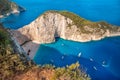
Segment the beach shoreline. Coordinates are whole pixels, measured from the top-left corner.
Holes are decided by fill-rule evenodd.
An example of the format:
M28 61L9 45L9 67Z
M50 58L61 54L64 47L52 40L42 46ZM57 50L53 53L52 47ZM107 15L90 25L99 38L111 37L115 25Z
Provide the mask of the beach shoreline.
M21 45L23 42L20 41L25 41L25 40L23 40L23 38L17 38L22 35L12 32L13 33L13 36L19 44L19 45L21 45L21 46L24 50L31 60L34 59L34 57L37 52L40 46L41 43L37 41L29 41L25 43L24 45ZM81 42L81 43L90 42L90 41L98 41L107 38L107 37L115 37L115 36L119 36L120 34L113 34L105 37L98 38L93 40L83 40L83 41L71 40L71 41ZM68 39L65 39L65 40L68 40ZM30 52L29 52L30 49ZM29 52L29 55L28 52ZM24 38L25 39L25 38ZM20 40L21 39L21 40ZM26 39L27 40L27 39Z
M24 54L28 56L31 60L33 59L37 51L40 46L40 43L36 41L32 41L27 38L27 37L22 35L18 32L15 31L15 32L11 30L8 30L8 32L12 35L10 36L15 39L11 39L13 40L14 43L15 41L15 44L20 46L23 50L25 53ZM24 36L22 38L19 36ZM28 41L25 43L23 42ZM29 52L29 53L28 54L28 52Z
M41 45L34 42L35 41L31 41L27 43L22 46L21 46L29 57L31 59L33 59L35 55L38 50L38 49L40 46ZM28 52L29 52L29 53L28 54Z

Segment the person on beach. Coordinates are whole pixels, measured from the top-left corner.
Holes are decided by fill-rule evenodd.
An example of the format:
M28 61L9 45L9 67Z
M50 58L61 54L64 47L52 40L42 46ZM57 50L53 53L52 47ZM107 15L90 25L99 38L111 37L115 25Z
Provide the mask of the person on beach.
M31 50L29 49L27 53L27 55L29 55Z

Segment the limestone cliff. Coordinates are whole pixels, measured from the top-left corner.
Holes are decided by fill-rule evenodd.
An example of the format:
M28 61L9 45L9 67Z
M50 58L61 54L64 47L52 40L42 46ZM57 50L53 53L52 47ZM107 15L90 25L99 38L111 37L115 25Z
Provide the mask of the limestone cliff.
M16 3L13 2L8 0L0 0L0 18L5 17L3 16L7 16L13 13L19 13L20 11L24 11L24 9L16 4Z
M24 26L24 27L19 29L15 31L16 33L16 31L27 37L27 39L29 39L33 41L36 41L42 43L50 43L55 41L55 37L59 37L64 39L83 42L94 40L99 40L105 37L114 36L119 36L120 34L120 28L115 26L113 26L104 22L92 22L84 19L72 13L68 12L51 11L48 11L36 19L36 20L32 22L28 25ZM18 35L16 36L22 39L20 40L24 41L20 43L23 43L25 40L23 36Z

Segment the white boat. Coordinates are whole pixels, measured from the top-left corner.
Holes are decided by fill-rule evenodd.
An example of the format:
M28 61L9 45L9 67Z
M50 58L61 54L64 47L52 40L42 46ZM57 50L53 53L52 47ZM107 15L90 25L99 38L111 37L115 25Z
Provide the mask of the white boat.
M51 59L52 64L53 62L55 61Z
M93 65L93 69L97 70L98 69L94 66Z
M61 45L64 46L63 42Z
M106 64L106 61L103 61L102 64Z
M105 61L103 61L102 64L103 67L109 67L109 64Z
M80 52L78 55L78 57L80 57L82 53Z
M64 56L62 56L61 59L64 59Z
M90 57L90 61L93 61L92 57L91 59Z

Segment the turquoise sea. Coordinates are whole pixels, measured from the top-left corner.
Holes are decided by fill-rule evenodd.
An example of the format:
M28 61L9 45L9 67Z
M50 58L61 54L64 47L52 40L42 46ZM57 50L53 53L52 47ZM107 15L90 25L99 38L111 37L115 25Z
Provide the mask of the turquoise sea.
M42 44L39 48L33 60L38 64L45 64L49 63L54 65L58 67L69 65L78 61L80 62L81 68L85 71L91 76L92 80L120 80L120 37L112 37L110 38L106 38L102 40L98 41L85 42L85 43L70 41L59 38L56 38L56 42L55 43L47 44ZM86 19L93 21L105 21L111 24L115 25L120 26L120 0L73 0L28 0L30 1L24 0L12 0L14 1L18 4L26 8L26 11L19 14L13 15L13 14L8 17L1 19L0 20L0 21L4 23L5 27L13 29L17 29L27 24L28 24L34 20L43 13L48 10L65 10L73 12ZM80 58L79 56L80 54Z

